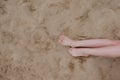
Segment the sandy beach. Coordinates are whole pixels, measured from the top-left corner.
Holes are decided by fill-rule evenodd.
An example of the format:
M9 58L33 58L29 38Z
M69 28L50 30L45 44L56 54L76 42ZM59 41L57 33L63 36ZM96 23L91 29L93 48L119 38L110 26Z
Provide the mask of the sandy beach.
M114 58L116 59L111 58L99 57L91 56L86 58L82 57L75 58L70 55L67 50L69 47L62 46L58 42L58 37L63 34L75 40L80 40L92 38L103 38L116 40L120 40L120 0L0 0L0 80L120 80L120 58Z

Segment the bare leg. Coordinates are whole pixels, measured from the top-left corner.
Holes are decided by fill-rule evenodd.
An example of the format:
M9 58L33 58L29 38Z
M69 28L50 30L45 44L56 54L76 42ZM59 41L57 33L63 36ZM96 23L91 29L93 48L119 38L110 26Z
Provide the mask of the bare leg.
M115 45L117 46L111 46L99 48L73 48L69 49L69 53L73 55L71 56L76 56L74 57L80 56L84 56L93 55L98 56L111 57L120 57L120 45Z
M60 35L59 41L62 45L74 47L94 47L92 48L97 47L102 47L109 46L113 46L117 44L120 44L120 41L116 40L112 41L114 40L104 39L94 39L84 40L78 41L72 40L67 37L63 35L61 37Z

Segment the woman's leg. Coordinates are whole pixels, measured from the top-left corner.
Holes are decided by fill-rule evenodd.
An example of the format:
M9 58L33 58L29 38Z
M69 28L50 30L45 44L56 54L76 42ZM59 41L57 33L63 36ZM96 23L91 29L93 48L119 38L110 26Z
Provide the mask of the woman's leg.
M74 47L100 47L111 46L115 45L120 44L120 41L116 40L112 41L114 40L104 39L94 39L84 40L78 41L72 40L67 37L63 35L61 37L60 35L59 42L63 45Z
M117 46L111 46L99 48L71 48L69 49L69 53L73 55L71 56L76 56L74 57L81 56L87 56L91 55L98 56L111 57L120 57L120 45L115 45Z

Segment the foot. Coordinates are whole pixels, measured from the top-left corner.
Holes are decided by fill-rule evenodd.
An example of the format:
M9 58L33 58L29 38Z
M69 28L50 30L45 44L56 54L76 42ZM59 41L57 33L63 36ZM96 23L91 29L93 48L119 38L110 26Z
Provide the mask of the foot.
M90 55L86 53L88 53L88 49L83 48L85 49L81 48L71 48L68 50L71 55L75 57L82 56L88 56Z
M63 44L62 45L74 47L74 41L63 35L62 34L59 38L59 43Z

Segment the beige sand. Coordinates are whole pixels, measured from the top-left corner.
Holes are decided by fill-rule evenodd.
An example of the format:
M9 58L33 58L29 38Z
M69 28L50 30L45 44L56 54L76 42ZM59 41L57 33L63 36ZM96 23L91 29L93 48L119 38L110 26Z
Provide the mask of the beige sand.
M101 38L116 39L120 39L120 0L0 0L0 80L120 80L120 59L114 59L99 57L79 58L75 58L70 55L67 51L67 47L61 46L57 41L59 35L64 34L70 38L78 40L92 38Z

